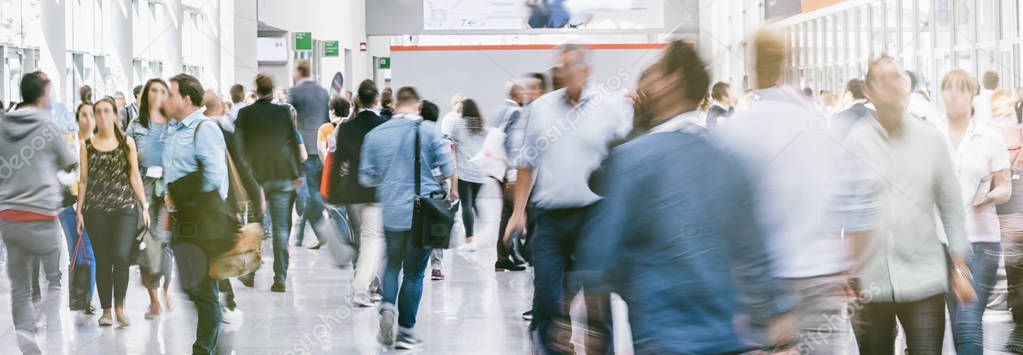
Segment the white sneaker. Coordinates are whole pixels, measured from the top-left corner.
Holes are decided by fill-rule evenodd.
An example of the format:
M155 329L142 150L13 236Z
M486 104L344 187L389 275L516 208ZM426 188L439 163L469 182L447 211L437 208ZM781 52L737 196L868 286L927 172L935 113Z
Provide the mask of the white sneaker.
M399 331L395 345L396 349L409 350L415 350L419 349L423 347L423 341L413 335L411 332Z
M351 302L354 306L363 308L377 306L377 301L373 299L367 291L358 291L360 292L355 292L352 296Z
M385 304L383 309L380 312L379 328L378 341L387 348L394 346L397 333L396 311L393 306L394 305Z
M467 252L474 252L477 250L476 246L474 242L470 242L464 244L459 247L459 251L460 250Z
M242 311L236 308L233 311L225 307L222 310L222 324L240 325L243 320L243 315Z

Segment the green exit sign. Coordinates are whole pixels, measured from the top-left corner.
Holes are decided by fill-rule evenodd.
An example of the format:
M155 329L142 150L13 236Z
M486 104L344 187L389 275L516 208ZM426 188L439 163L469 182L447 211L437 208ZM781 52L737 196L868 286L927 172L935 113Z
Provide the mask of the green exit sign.
M313 42L311 32L295 32L295 50L313 50Z
M339 41L324 41L324 57L338 57L340 52Z
M390 69L391 65L391 59L388 57L384 57L379 59L379 68L382 69Z

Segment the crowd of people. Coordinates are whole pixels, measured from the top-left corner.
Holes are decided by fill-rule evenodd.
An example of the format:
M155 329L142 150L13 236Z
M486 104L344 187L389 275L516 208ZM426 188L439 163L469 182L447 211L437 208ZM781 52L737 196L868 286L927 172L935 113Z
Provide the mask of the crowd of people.
M73 124L64 126L50 112L50 78L38 71L21 79L21 103L0 118L0 232L6 248L13 315L19 349L26 354L42 353L36 337L41 324L53 324L62 302L60 252L68 252L68 308L87 316L99 313L98 326L130 327L132 310L124 308L131 265L138 264L150 302L143 318L154 319L171 309L172 278L196 306L195 354L215 354L220 326L239 316L231 280L212 270L216 259L237 248L243 224L258 223L272 246L272 292L287 292L290 240L302 246L307 225L318 239L311 249L327 246L338 265L352 263L351 296L337 301L379 309L378 341L387 348L418 349L425 343L414 331L428 266L433 280L443 280L443 249L424 244L418 229L424 199L450 200L459 210L453 217L465 251L485 250L479 214L483 186L496 185L502 193L494 272L532 270L533 306L525 312L531 344L538 353L613 353L612 293L626 302L635 353L741 353L760 350L823 354L843 353L854 345L864 354L892 354L899 324L909 354L941 354L948 315L957 354L982 354L985 347L983 317L1003 263L1007 276L1009 308L1017 324L1023 321L1023 197L1012 192L1023 187L1023 104L1000 89L997 73L985 73L980 83L968 72L955 68L942 76L937 96L925 91L918 77L887 55L872 60L863 78L851 78L842 94L794 88L784 82L788 52L783 34L764 28L753 35L752 89L737 97L726 82L712 84L707 65L690 44L671 41L628 92L608 92L595 84L588 47L569 44L559 48L551 78L533 73L505 83L506 101L488 111L468 95L455 95L446 114L412 87L380 88L371 80L362 81L355 92L332 96L312 79L309 62L296 62L293 87L283 92L269 75L256 75L252 92L234 84L226 100L188 74L149 80L134 90L135 101L128 105L123 94L94 99L90 88L82 86ZM1023 354L1023 327L1018 327L998 349ZM573 325L569 304L581 296L586 321ZM245 287L255 287L257 269L236 277Z

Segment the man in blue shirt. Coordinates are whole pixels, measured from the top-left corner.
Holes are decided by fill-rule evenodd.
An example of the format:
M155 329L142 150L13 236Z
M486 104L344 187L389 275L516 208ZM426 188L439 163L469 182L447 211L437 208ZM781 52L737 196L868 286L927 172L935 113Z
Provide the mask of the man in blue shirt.
M218 208L223 208L229 187L226 144L219 126L214 122L204 123L208 120L200 108L205 90L195 77L185 74L180 74L170 79L170 91L164 107L168 115L174 119L169 130L169 137L164 152L164 175L168 184L169 194L166 202L175 220L173 249L176 257L182 288L195 304L198 315L197 338L193 346L193 354L215 354L222 316L219 301L218 282L208 276L206 253L210 253L211 245L225 228L220 228L225 221L219 220Z
M420 97L413 87L404 87L398 91L396 112L392 119L376 127L365 136L360 156L359 179L361 185L375 187L378 200L382 208L386 245L386 263L381 280L383 301L380 310L380 326L379 341L386 346L396 345L400 349L417 349L423 345L412 333L422 293L422 281L431 250L418 247L413 243L411 232L413 201L415 194L415 173L421 176L421 196L440 196L445 193L432 171L439 168L442 177L451 179L451 197L457 199L456 186L450 149L444 142L434 122L424 122L419 114ZM415 134L419 134L421 163L420 171L414 172L414 156ZM400 292L398 279L399 271L404 274ZM395 303L399 306L396 313ZM396 314L399 318L395 324Z

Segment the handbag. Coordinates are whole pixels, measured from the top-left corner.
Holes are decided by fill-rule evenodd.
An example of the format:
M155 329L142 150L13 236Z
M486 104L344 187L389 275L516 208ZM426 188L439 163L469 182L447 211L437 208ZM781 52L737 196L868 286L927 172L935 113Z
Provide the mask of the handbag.
M454 216L457 209L446 197L436 198L429 196L422 196L421 185L420 123L417 122L415 129L414 160L414 168L415 194L413 204L413 210L411 234L414 245L423 249L448 249L450 245L450 236L454 221Z
M231 156L227 153L228 167L231 187L234 191L236 199L235 203L238 207L237 216L242 226L236 233L236 238L233 248L211 259L209 266L209 276L214 279L219 280L250 274L259 268L262 264L261 249L263 237L263 229L260 223L249 223L249 216L252 209L252 203L242 184L240 177Z
M148 228L141 228L136 237L135 242L135 246L131 260L131 265L139 265L142 272L149 274L157 274L162 272L163 242Z

